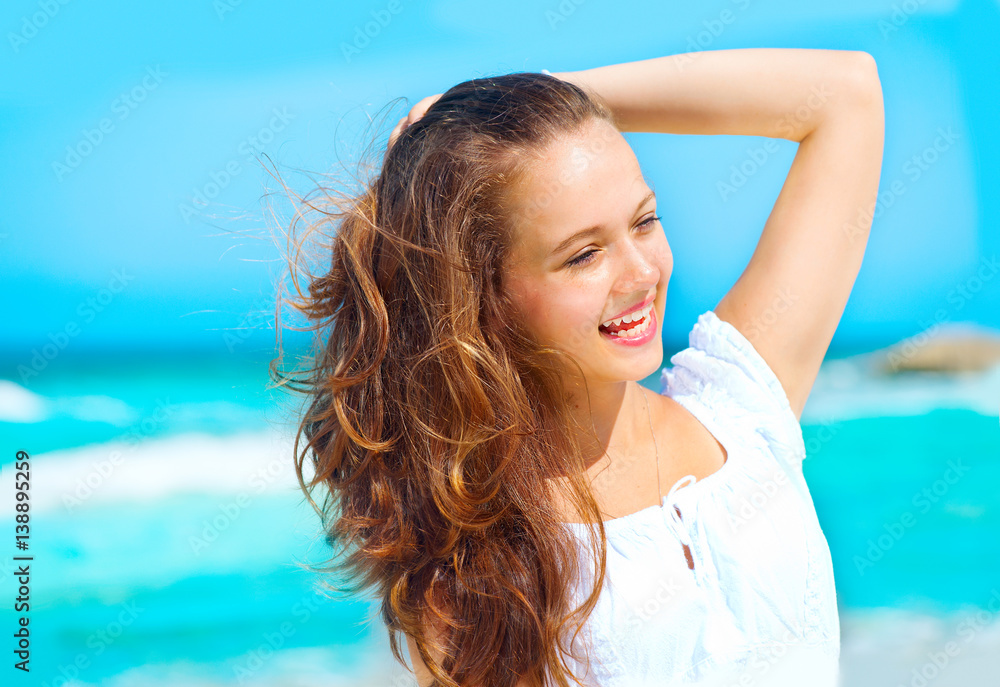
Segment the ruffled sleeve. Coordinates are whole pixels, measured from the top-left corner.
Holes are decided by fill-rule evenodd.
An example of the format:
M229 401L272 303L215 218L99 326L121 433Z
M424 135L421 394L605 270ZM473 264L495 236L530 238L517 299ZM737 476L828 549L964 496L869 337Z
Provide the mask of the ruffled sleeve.
M673 398L690 394L724 426L737 422L741 425L745 423L768 442L776 458L788 467L800 472L805 450L801 427L792 410L784 389L775 374L751 343L739 330L709 310L699 316L689 336L689 347L671 356L672 368L664 368L661 374L662 393Z

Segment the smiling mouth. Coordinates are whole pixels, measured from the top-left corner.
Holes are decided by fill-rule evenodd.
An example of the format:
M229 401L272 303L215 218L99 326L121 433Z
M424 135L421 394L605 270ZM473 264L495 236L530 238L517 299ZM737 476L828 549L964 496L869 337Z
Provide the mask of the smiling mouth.
M608 321L599 325L599 330L611 336L615 336L621 338L630 338L643 334L650 325L651 321L650 315L653 305L651 304L642 310L623 317Z

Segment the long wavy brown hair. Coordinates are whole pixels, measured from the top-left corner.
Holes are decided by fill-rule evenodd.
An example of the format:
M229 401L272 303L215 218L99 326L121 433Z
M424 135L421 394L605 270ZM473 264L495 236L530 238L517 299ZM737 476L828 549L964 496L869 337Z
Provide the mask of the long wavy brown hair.
M577 133L596 118L618 126L606 102L574 85L544 74L514 73L465 81L447 90L388 150L376 175L350 195L321 186L309 197L300 197L290 231L296 298L288 302L309 319L315 342L304 367L293 374L279 372L274 359L270 372L280 385L305 394L294 444L295 469L304 494L320 516L327 541L336 551L330 565L315 570L336 573L337 580L323 585L346 594L375 591L395 659L404 662L397 631L410 634L437 685L489 687L580 683L564 654L581 659L575 637L596 604L605 576L606 540L600 513L584 469L581 428L570 413L564 384L567 364L581 370L568 354L535 340L523 327L503 286L503 270L517 223L510 194L521 189L539 152L561 136ZM300 227L321 234L325 260L303 294L295 269L302 245L294 236ZM567 527L554 499L557 493L590 528L585 547ZM594 586L578 597L572 583L585 562L593 566ZM321 507L312 496L318 486L326 494ZM429 651L431 646L444 657L438 664Z

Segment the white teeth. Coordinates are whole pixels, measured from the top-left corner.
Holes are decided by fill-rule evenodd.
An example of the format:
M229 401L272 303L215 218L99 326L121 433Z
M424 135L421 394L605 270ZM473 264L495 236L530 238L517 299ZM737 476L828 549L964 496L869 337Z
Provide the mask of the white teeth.
M625 316L604 322L602 326L607 327L616 326L625 323L637 322L646 318L647 318L652 308L653 304L651 304L644 309ZM620 337L621 333L618 334Z
M622 338L629 338L641 335L647 330L651 323L647 320L641 324L631 329L618 332L612 335Z

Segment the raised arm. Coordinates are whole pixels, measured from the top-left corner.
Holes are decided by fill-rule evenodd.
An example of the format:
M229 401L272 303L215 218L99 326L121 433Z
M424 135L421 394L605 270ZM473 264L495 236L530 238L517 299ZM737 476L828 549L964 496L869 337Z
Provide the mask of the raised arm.
M754 346L781 382L797 419L801 414L858 274L867 243L876 199L883 151L884 117L881 88L874 59L866 52L798 49L741 49L688 53L553 75L596 91L613 108L623 131L693 134L737 134L789 139L800 145L747 268L714 309L717 316L735 326Z

